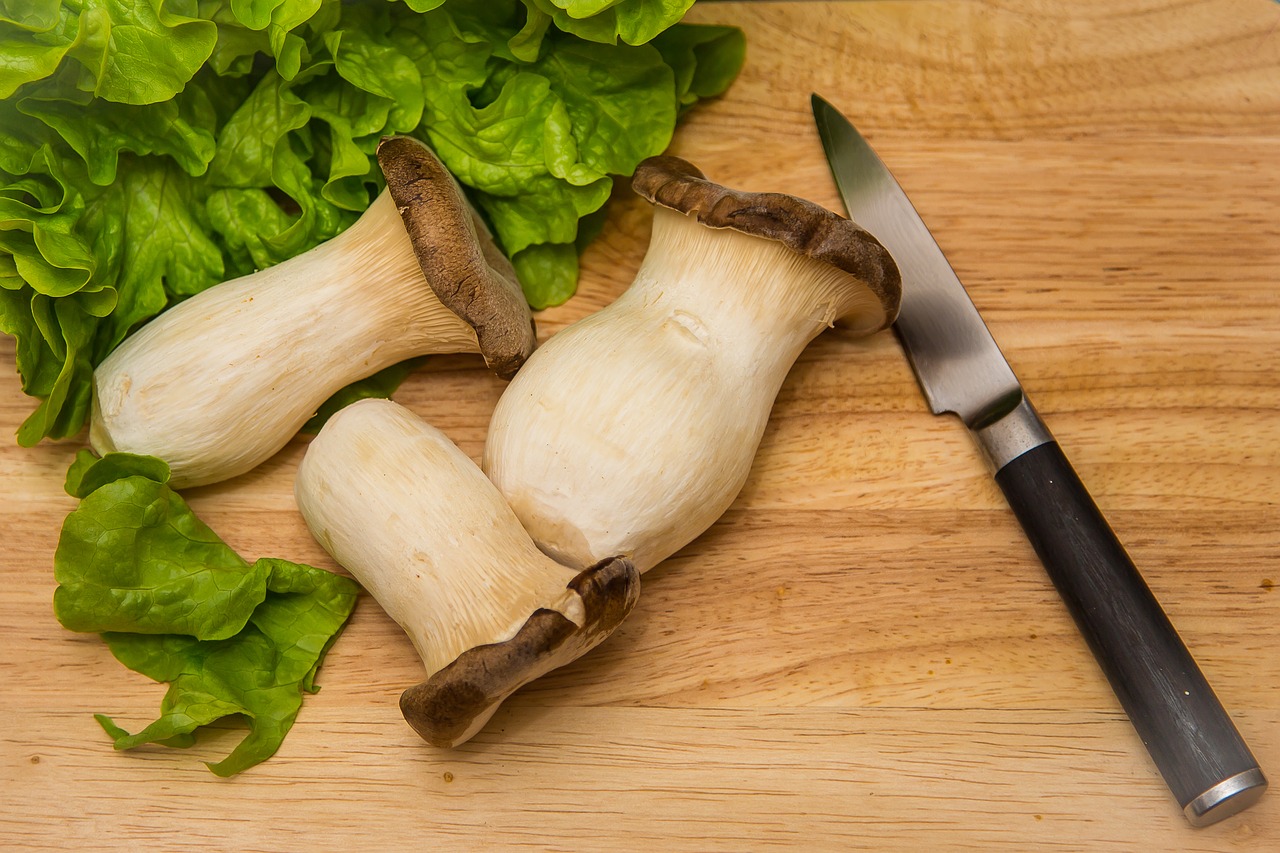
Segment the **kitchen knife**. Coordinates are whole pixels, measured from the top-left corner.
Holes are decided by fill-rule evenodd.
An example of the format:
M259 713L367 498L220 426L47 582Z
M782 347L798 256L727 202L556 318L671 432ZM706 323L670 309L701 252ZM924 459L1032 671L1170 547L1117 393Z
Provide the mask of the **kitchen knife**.
M896 260L903 278L903 300L895 328L932 412L957 414L977 440L1004 494L1161 774L1193 826L1206 826L1240 811L1258 800L1268 785L1263 772L1161 607L1031 403L939 247L898 183L854 126L828 102L814 94L811 105L829 164L851 218L878 238Z

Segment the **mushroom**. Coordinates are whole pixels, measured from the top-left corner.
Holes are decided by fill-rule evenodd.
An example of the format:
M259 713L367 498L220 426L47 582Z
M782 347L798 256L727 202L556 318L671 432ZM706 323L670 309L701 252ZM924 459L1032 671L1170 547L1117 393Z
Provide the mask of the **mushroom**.
M97 452L123 451L160 457L169 464L175 488L213 483L250 470L282 448L327 398L346 385L406 359L427 354L478 352L502 379L512 376L534 348L534 324L513 270L445 167L423 143L405 136L383 139L376 152L388 186L350 228L314 249L266 269L215 286L163 312L120 345L95 371L90 441Z
M404 691L399 704L408 723L429 743L443 748L458 745L477 733L505 698L523 684L573 660L603 641L627 615L639 596L639 574L627 559L608 558L580 571L557 564L538 549L480 468L442 433L391 400L366 399L346 407L333 416L312 441L300 465L295 483L296 502L311 532L326 551L356 578L410 638L426 669L425 681Z
M897 267L881 243L852 222L805 200L786 195L738 192L710 182L691 163L665 155L642 162L635 175L632 188L655 205L651 244L630 288L612 304L558 332L538 349L503 393L492 417L482 465L540 548L565 565L584 568L611 554L628 557L643 573L698 536L726 510L744 485L779 388L801 350L822 331L837 322L860 335L887 328L896 317L902 288Z

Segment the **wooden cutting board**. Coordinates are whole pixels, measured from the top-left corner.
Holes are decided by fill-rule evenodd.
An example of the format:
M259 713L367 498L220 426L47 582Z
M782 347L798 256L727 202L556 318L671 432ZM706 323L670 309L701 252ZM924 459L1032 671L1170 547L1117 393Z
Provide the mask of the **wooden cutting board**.
M646 578L639 607L607 645L516 695L477 739L450 753L427 748L402 721L395 700L421 674L409 643L371 599L363 599L278 755L234 780L215 779L199 762L225 754L240 734L228 729L193 749L115 753L90 714L105 711L130 728L151 720L164 689L116 664L97 637L66 633L51 616L51 558L62 518L73 506L60 484L78 441L25 450L0 442L0 800L0 846L14 850L766 850L1280 850L1280 792L1227 822L1199 831L1186 825L958 422L928 414L893 335L858 341L834 331L809 346L782 389L748 486L719 524ZM717 180L747 189L788 191L839 207L808 112L808 93L819 91L853 118L904 183L1033 397L1273 780L1280 775L1280 272L1280 6L1270 1L924 2L698 3L694 20L738 24L748 32L749 64L728 96L693 113L673 146ZM335 567L309 537L292 503L292 476L306 446L301 439L256 472L188 495L200 515L246 557L270 555ZM502 388L472 358L441 358L411 378L396 397L479 457L489 414ZM622 191L604 235L586 253L580 295L538 318L544 337L613 300L627 285L647 245L648 211ZM9 368L0 379L0 434L11 435L30 408Z

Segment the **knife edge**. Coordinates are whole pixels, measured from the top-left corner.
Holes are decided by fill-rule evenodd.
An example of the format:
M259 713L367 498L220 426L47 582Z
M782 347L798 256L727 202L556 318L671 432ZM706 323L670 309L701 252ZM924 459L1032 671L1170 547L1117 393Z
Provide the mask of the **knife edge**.
M836 108L816 93L810 97L820 137L834 178L850 217L877 237L898 264L904 281L911 280L911 287L904 286L901 309L894 327L933 413L954 413L973 429L988 425L1014 410L1022 398L1021 385L925 223L891 173L864 138Z

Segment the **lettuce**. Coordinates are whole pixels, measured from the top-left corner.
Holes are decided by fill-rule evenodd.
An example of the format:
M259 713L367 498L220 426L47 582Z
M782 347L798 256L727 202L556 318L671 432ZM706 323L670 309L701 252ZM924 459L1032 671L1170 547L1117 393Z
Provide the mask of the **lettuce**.
M644 44L677 22L693 4L693 0L522 0L528 10L529 20L525 28L544 30L551 24L563 31L590 41L613 44L620 40L631 45Z
M304 692L316 692L316 670L355 605L358 588L350 579L311 567L269 557L249 564L223 543L166 484L169 468L159 459L115 452L98 459L88 450L81 452L67 474L66 490L82 502L65 520L55 557L55 615L69 631L101 632L110 650L126 667L169 685L158 719L132 735L101 714L96 718L121 750L149 743L192 746L198 729L231 715L244 717L249 733L225 759L207 766L222 777L240 772L274 755L298 714Z
M699 99L722 93L743 63L743 38L738 29L678 24L692 0L393 0L0 0L0 330L14 337L23 390L42 401L18 432L20 444L76 435L88 417L92 369L135 328L168 306L217 283L284 260L332 237L350 225L383 187L373 153L382 135L408 132L430 142L489 219L536 309L563 302L575 291L583 221L599 214L616 179L668 145L678 117ZM349 393L382 393L389 377Z

